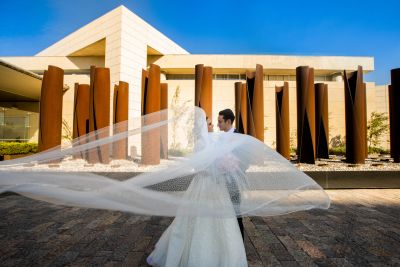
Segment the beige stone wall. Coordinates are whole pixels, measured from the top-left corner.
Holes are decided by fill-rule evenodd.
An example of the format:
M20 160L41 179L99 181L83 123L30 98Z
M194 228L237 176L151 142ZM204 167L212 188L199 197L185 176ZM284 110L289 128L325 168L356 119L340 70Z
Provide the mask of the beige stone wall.
M389 107L388 102L389 104L388 86L386 85L376 85L375 87L371 87L367 92L367 98L371 101L368 101L368 105L367 107L369 114L373 111L384 113L388 116L389 116ZM386 149L390 149L390 137L389 130L387 133L383 135L380 139L380 146ZM368 117L369 121L370 117Z
M134 117L140 116L141 98L140 99L141 80L141 70L147 67L147 56L148 46L162 54L188 54L185 50L124 6L120 6L72 33L46 49L37 54L37 56L67 56L87 46L105 39L104 56L105 54L105 66L110 68L111 89L121 80L130 83L129 104L129 116ZM111 91L110 100L111 104L113 100L113 91Z
M344 87L343 82L326 82L328 85L329 133L330 139L338 135L345 136L345 116L344 93ZM265 143L275 148L276 129L275 112L275 86L279 86L283 85L283 81L264 81L264 121L266 129L265 132ZM234 83L240 80L213 80L213 122L215 126L215 130L217 130L216 122L219 111L225 108L230 108L235 111L234 90ZM384 112L387 108L387 90L372 83L367 83L367 112L369 118L372 111ZM179 86L180 92L179 103L187 102L194 105L194 80L167 80L169 88L169 106L175 92ZM297 117L296 106L296 81L289 81L289 88L290 122L291 140L292 146L296 146ZM384 141L380 144L385 147Z
M70 75L64 75L64 84L65 84L70 87L68 91L64 93L63 98L63 112L62 117L66 122L71 131L73 130L73 118L74 96L74 83L89 84L90 82L90 75L85 74L79 75L74 74ZM66 135L67 133L63 127L63 135Z
M333 82L327 82L329 91L329 123L330 139L338 135L345 136L344 103L344 95L343 82ZM266 129L265 132L265 143L275 148L276 129L275 124L275 86L279 86L283 85L283 81L264 81L264 121ZM217 131L216 123L219 111L225 108L230 108L235 111L234 90L234 83L240 80L213 80L213 122ZM63 95L63 118L67 123L71 130L73 125L74 82L85 83L89 83L90 79L88 74L73 74L64 76L64 84L71 88ZM388 113L388 95L387 86L377 86L373 83L367 83L367 106L368 120L372 111ZM189 105L194 105L194 80L165 80L162 82L167 82L169 87L169 107L178 86L180 89L179 104L186 103ZM292 146L296 146L296 81L289 81L289 90L291 141ZM32 142L37 142L38 126L38 117L36 113L33 113L31 123L30 137ZM386 149L389 148L389 135L387 134L381 137L381 146ZM140 97L134 93L135 99ZM130 119L137 116L131 114ZM62 135L66 135L65 130ZM111 107L110 113L113 112ZM137 99L135 101L141 101Z

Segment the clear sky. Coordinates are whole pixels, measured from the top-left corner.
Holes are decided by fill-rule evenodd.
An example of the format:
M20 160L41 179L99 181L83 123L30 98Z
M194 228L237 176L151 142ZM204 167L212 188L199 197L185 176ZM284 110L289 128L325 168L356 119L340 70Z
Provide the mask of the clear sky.
M131 10L191 53L242 54L330 55L359 56L373 56L375 60L375 72L366 76L366 80L384 84L390 83L390 69L400 67L400 1L390 0L373 1L369 0L359 1L344 1L340 0L328 1L305 0L301 1L257 0L249 1L225 0L178 1L154 0L120 1L115 0L0 0L0 56L12 56L33 55L100 16L122 4Z

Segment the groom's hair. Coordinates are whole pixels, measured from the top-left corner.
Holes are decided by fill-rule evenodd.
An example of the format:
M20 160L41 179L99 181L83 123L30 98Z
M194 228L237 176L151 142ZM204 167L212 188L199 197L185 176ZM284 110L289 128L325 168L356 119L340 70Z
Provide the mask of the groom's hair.
M231 120L232 125L235 119L235 116L232 110L230 109L225 109L221 111L220 110L219 115L223 116L224 121Z

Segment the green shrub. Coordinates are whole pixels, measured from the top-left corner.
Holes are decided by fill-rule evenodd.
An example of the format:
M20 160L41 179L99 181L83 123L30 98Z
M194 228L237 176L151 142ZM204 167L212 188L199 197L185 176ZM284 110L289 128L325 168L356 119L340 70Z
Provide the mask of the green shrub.
M368 153L371 154L390 154L390 150L386 150L382 148L378 147L368 147Z
M346 147L344 146L340 146L338 147L333 147L329 149L329 154L334 155L345 155L346 153Z
M0 142L0 155L12 155L19 154L36 153L38 150L38 144L36 143L30 143L10 142Z

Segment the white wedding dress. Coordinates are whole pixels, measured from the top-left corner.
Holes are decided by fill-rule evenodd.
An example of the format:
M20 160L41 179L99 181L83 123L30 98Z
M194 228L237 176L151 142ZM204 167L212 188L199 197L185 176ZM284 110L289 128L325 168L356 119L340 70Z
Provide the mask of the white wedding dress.
M247 262L245 250L241 234L229 193L224 181L219 181L205 172L197 175L193 180L185 194L184 198L189 198L200 202L204 199L215 201L215 205L227 206L231 206L232 217L223 218L213 217L177 216L163 234L157 243L155 249L147 259L148 264L153 266L174 267L178 266L193 267L240 267L247 266Z

